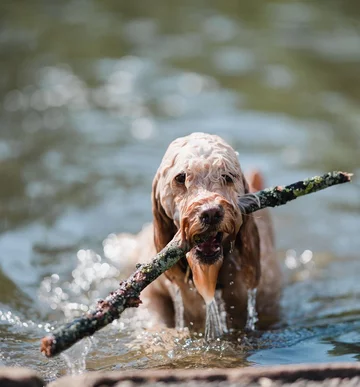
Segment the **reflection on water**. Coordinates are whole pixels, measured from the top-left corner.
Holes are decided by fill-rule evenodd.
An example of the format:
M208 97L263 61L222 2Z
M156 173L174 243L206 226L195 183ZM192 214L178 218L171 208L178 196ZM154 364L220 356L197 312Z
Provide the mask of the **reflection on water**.
M238 150L245 171L255 167L263 170L269 185L286 183L334 169L355 172L355 183L330 189L273 211L280 259L284 262L286 285L282 301L284 315L281 324L268 333L254 332L207 343L201 335L191 337L186 330L155 330L148 315L137 316L131 311L98 334L86 359L86 369L103 369L157 367L232 366L312 361L359 360L359 285L357 281L360 219L359 168L360 163L359 62L359 2L216 1L203 5L180 1L170 5L160 0L152 2L82 1L67 0L57 4L44 1L23 3L1 2L0 9L3 21L0 33L1 71L0 88L0 364L29 366L38 370L49 380L69 371L64 359L46 360L38 351L40 337L63 321L86 311L91 304L117 286L119 276L127 275L126 256L137 247L133 237L116 238L118 232L136 232L151 219L150 200L151 181L168 143L176 137L196 130L220 134Z

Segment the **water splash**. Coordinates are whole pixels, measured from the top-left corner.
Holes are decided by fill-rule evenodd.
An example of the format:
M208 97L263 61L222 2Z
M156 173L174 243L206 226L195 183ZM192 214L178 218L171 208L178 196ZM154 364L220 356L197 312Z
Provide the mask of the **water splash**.
M218 306L221 324L223 332L224 333L228 333L227 322L227 316L226 312L225 303L222 297L222 290L216 290L215 293L215 299L216 303Z
M206 304L206 311L205 334L205 340L212 340L217 338L221 336L227 332L226 315L224 303L221 296L221 291L216 291L215 296L210 302Z
M257 289L255 288L253 289L249 289L248 292L248 303L247 307L248 311L248 315L246 325L246 329L251 330L249 331L254 331L255 329L256 322L258 321L258 315L256 309L256 297Z
M174 283L171 283L169 287L172 299L174 304L175 316L175 328L179 330L183 330L185 326L184 317L184 306L180 288Z
M92 250L86 250L82 249L77 252L76 266L72 272L72 279L69 281L64 281L57 273L43 279L38 291L38 296L44 305L49 305L52 310L62 312L67 320L87 312L90 304L94 303L98 299L107 295L109 291L117 288L121 272L123 268L115 263L111 258L103 257ZM119 259L120 263L123 260ZM107 251L109 253L109 247Z
M94 344L94 340L91 336L82 340L60 355L65 362L67 367L67 373L70 375L77 375L85 372L86 368L86 357L92 348Z

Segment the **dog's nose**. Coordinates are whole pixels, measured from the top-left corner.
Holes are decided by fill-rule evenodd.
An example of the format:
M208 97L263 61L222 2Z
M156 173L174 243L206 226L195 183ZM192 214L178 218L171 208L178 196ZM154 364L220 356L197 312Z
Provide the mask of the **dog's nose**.
M220 205L215 205L213 206L204 208L199 215L201 222L206 225L215 225L221 222L224 216L224 210L222 206Z

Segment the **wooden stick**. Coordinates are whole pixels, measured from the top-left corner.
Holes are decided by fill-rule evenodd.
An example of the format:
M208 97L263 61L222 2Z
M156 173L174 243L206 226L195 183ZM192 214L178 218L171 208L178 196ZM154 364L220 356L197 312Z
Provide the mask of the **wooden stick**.
M257 192L244 195L239 198L239 205L243 213L248 214L267 207L276 207L285 204L302 196L319 191L332 186L348 182L350 182L353 174L344 172L334 171L335 172L330 172L321 176L317 176L285 186L277 186L265 189Z
M121 282L119 288L107 296L105 300L100 300L95 309L76 319L58 328L41 340L41 352L50 357L57 355L85 337L90 336L119 317L126 308L136 307L141 303L140 296L141 291L163 273L174 265L190 250L191 246L180 240L180 233L177 233L171 242L160 252L154 257L151 263L139 265L134 273L126 280ZM341 172L332 172L322 176L318 176L283 187L278 186L239 197L239 206L246 215L264 208L280 206L301 196L312 193L331 186L351 181L352 174ZM197 243L203 241L205 237L197 238Z
M184 256L189 249L180 241L180 233L178 233L166 247L154 257L151 263L138 265L136 270L127 280L120 282L119 288L115 291L110 293L105 300L98 301L96 308L82 316L60 327L50 334L42 339L41 346L41 350L47 357L51 357L60 353L70 347L78 341L87 336L90 336L97 331L109 324L120 316L125 309L131 307L137 307L141 302L139 297L141 291L163 273L170 268Z

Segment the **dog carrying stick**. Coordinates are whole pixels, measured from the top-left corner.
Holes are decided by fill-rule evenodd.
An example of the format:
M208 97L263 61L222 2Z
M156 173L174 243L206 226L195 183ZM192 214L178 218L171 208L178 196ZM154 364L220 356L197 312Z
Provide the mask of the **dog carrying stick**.
M134 273L126 280L121 282L119 288L107 296L105 300L98 301L96 308L82 316L58 328L42 339L40 351L48 357L52 357L67 349L83 338L91 335L120 317L121 313L127 308L136 307L141 303L140 292L158 277L178 262L192 248L180 239L179 232L168 245L154 257L150 263L139 265ZM239 205L243 213L248 214L267 207L274 207L282 205L299 197L339 184L350 182L352 174L344 172L332 172L324 175L311 178L286 186L279 186L244 195L239 198ZM201 242L204 238L200 238L197 242Z

